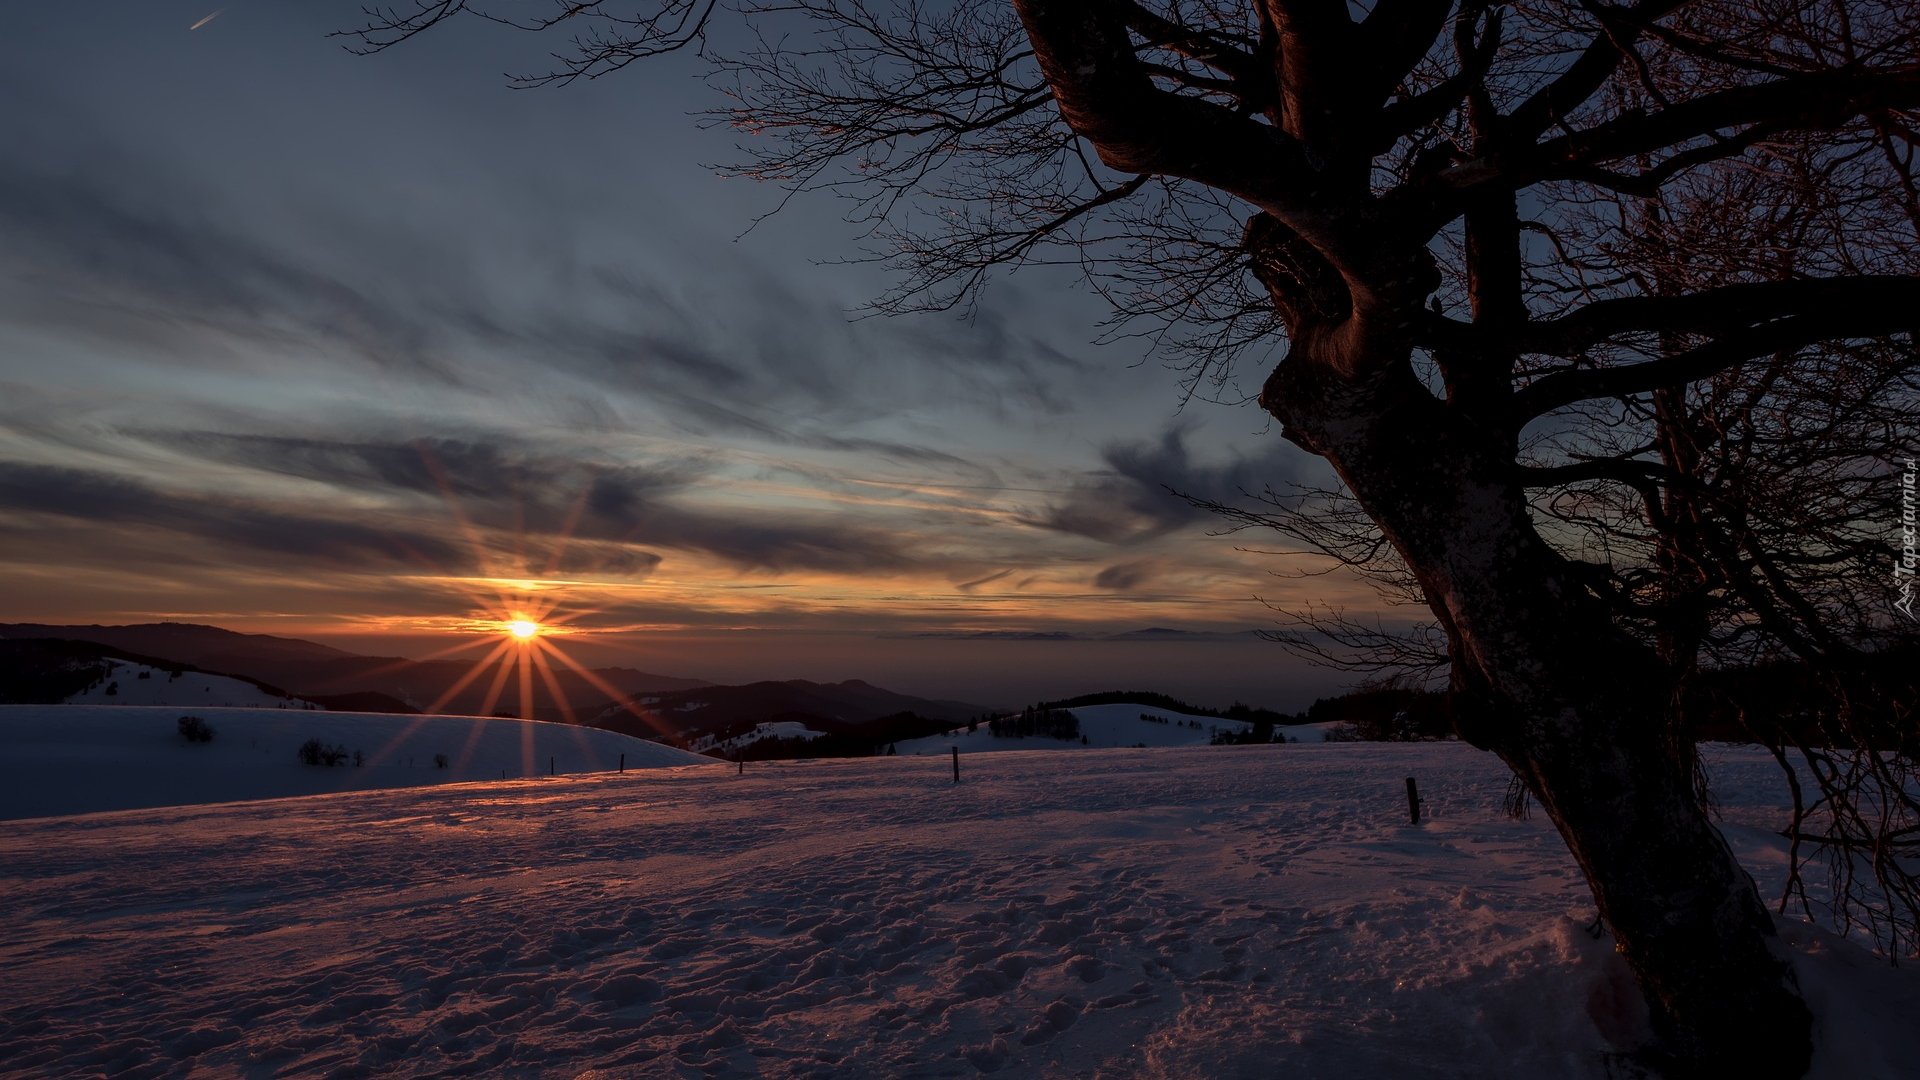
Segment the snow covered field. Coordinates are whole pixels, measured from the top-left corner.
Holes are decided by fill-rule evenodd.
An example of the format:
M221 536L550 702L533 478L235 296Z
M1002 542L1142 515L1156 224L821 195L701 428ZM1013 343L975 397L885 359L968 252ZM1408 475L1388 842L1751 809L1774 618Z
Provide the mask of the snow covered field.
M957 787L944 760L910 757L687 767L0 823L0 1077L813 1077L837 1080L956 1077L1236 1080L1243 1078L1602 1078L1604 1054L1639 1037L1637 997L1608 940L1587 935L1593 907L1571 861L1547 825L1500 815L1505 772L1491 757L1450 742L968 754ZM1920 1055L1920 971L1889 968L1848 942L1793 922L1785 928L1820 1023L1821 1080L1911 1078ZM1713 768L1733 842L1767 891L1779 887L1778 795L1758 754L1727 751ZM1418 776L1430 819L1406 824L1403 777Z
M563 773L616 769L624 753L628 769L688 764L705 758L609 731L557 724L462 717L307 711L294 708L204 708L58 705L0 705L0 758L7 775L0 787L0 820L7 819L412 786L544 774L551 768ZM310 738L346 752L345 762L331 767L302 764L297 751ZM193 745L180 736L177 723L181 715L201 716L216 732L211 742ZM352 752L359 751L363 764L353 765Z

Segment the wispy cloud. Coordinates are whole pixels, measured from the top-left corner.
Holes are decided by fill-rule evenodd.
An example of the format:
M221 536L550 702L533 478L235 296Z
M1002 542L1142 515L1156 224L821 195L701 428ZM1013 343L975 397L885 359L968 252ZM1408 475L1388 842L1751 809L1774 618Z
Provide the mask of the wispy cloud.
M1257 457L1236 457L1216 465L1197 462L1188 450L1185 431L1172 425L1155 441L1113 442L1103 453L1106 468L1083 478L1066 496L1053 502L1031 521L1038 526L1122 546L1142 544L1186 527L1198 526L1214 520L1208 512L1193 505L1186 497L1230 503L1296 476L1301 456L1283 444Z
M229 556L237 552L330 569L419 569L424 565L446 568L453 573L475 569L467 551L435 534L392 524L329 517L251 500L167 491L123 477L86 470L0 461L0 519L18 531L33 528L27 516L45 516L154 534L163 541L153 554L192 547Z

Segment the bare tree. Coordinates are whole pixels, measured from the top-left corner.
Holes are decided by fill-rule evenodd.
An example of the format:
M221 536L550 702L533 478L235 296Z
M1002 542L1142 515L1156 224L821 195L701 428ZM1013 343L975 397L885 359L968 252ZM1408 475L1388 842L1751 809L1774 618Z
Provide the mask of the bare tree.
M747 9L709 56L733 104L715 117L757 135L739 171L802 189L841 191L902 284L880 304L892 310L968 303L993 269L1053 258L1077 261L1117 307L1116 333L1147 333L1190 364L1197 387L1287 342L1258 398L1293 442L1326 460L1378 539L1444 632L1456 730L1506 761L1561 831L1646 995L1662 1045L1654 1062L1674 1074L1798 1077L1810 1061L1810 1019L1757 892L1700 806L1675 690L1705 654L1782 650L1846 672L1890 630L1862 575L1889 552L1875 532L1899 424L1860 422L1860 410L1912 389L1913 311L1919 310L1912 159L1920 94L1920 8L1901 0L1355 0L787 0ZM555 2L526 28L575 30L574 47L536 82L600 76L642 55L709 43L706 0ZM373 11L358 41L376 50L470 10L469 0L423 0L414 9ZM1751 467L1769 452L1789 456L1780 468ZM1813 209L1775 221L1798 198Z

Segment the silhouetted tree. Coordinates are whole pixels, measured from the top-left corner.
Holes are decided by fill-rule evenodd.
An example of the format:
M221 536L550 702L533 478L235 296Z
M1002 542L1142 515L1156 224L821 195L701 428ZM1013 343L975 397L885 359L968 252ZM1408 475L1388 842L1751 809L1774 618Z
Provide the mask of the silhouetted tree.
M1061 255L1081 262L1127 326L1150 331L1190 361L1197 389L1281 338L1289 347L1258 395L1290 440L1329 463L1339 484L1281 500L1339 528L1317 532L1292 514L1264 514L1430 610L1458 734L1506 761L1564 836L1639 982L1673 1072L1798 1077L1810 1059L1810 1020L1756 890L1700 807L1675 689L1717 625L1711 608L1730 595L1753 614L1751 639L1809 652L1837 671L1888 626L1859 602L1835 601L1863 617L1833 630L1823 559L1858 554L1823 537L1795 547L1796 518L1754 520L1769 494L1712 492L1713 458L1758 445L1757 428L1701 431L1739 406L1706 398L1802 384L1814 396L1890 367L1886 390L1910 392L1917 208L1911 167L1920 94L1920 6L1888 0L1518 0L1172 0L957 0L949 4L795 0L746 11L751 40L710 54L734 104L718 116L760 136L741 171L801 188L841 190L901 276L886 310L967 304L993 268ZM578 28L573 49L530 84L600 76L644 56L704 43L710 0L555 2L538 15L505 3L493 15L529 29ZM1779 242L1803 256L1757 270L1696 250L1705 240L1650 226L1715 214L1753 220L1782 199L1739 196L1740 179L1764 192L1813 192L1822 211ZM359 41L381 49L475 6L470 0L418 0L414 9L375 13ZM1631 526L1607 506L1637 497L1647 542L1623 554L1585 542ZM1698 274L1636 272L1635 240ZM1804 486L1820 516L1825 454L1814 439ZM1826 480L1863 491L1870 478L1839 468ZM1630 212L1622 224L1594 212L1617 202Z

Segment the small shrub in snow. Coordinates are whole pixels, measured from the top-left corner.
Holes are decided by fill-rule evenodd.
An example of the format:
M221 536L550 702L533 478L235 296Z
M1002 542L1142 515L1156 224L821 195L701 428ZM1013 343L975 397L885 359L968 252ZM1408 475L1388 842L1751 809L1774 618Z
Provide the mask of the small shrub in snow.
M345 762L353 752L344 747L325 744L315 737L304 742L297 752L300 761L306 765L334 767Z
M177 729L181 737L189 743L206 743L212 741L216 731L202 718L197 716L183 715L178 718Z
M439 769L445 769L449 767L449 758L443 753L436 753L433 758L435 767Z

